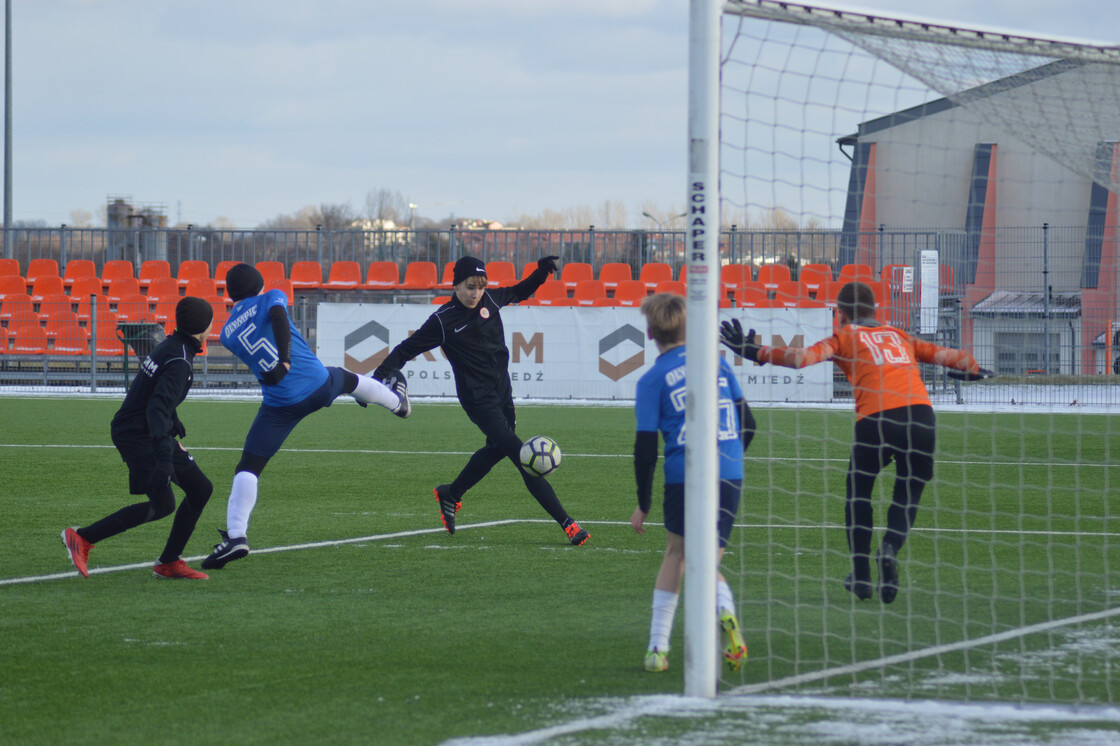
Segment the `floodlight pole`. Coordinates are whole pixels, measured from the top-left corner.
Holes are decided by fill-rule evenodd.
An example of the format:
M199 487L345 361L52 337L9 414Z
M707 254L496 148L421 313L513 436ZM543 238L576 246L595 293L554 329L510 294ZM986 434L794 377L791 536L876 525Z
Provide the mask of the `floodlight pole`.
M719 137L718 122L721 0L690 0L688 166L685 249L688 272L686 340L685 545L684 601L685 619L685 695L714 698L717 687L716 585L718 569L718 430L718 307L720 203L718 184Z

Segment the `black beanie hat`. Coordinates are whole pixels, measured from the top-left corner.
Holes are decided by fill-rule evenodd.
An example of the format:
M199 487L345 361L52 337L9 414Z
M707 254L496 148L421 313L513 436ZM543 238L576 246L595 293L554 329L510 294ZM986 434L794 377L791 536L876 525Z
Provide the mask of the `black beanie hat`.
M264 286L264 279L261 273L253 266L245 263L239 263L228 270L226 277L226 293L232 300L236 301L257 295Z
M177 304L175 312L176 326L178 330L190 335L197 335L203 332L209 327L214 315L211 304L203 298L188 296L182 298Z
M457 285L464 280L475 275L486 279L485 263L475 257L465 256L458 260L454 266L453 275L453 284Z

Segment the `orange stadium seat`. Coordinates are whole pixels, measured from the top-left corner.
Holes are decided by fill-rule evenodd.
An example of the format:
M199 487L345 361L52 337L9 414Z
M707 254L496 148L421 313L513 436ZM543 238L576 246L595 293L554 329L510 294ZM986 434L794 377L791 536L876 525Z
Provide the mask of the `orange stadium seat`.
M261 274L264 279L266 286L270 280L286 279L284 264L280 261L269 260L256 263L255 267Z
M400 285L400 289L421 290L433 289L439 282L438 270L434 262L418 260L409 263L406 267L404 277Z
M134 323L145 322L154 322L155 318L150 308L150 301L147 295L137 293L127 295L119 299L116 305L116 313L119 321L125 321Z
M768 292L772 293L777 290L779 283L791 280L791 273L790 268L787 264L781 263L768 263L760 266L758 272L758 281L762 283L766 288Z
M633 280L633 274L630 265L622 262L604 263L599 272L599 280L603 282L608 293L615 293L620 282Z
M95 277L94 278L78 277L71 286L69 291L71 298L76 299L102 295L104 290L102 282L99 278Z
M755 282L749 284L745 284L735 289L734 294L735 305L739 307L768 307L768 295L766 289L761 283Z
M184 295L203 298L207 298L219 295L215 280L209 277L203 277L194 277L188 281L185 287Z
M603 299L608 298L604 282L602 280L582 280L577 283L572 296L573 299L579 302L579 305L589 306L597 299Z
M41 318L44 323L44 327L48 340L56 340L62 330L70 326L74 326L79 325L79 320L75 311L67 309L53 311L49 316L41 314Z
M12 339L9 354L24 355L46 354L48 346L48 342L44 328L37 323L23 323L9 329L9 333Z
M659 282L673 279L673 275L671 267L668 263L652 262L643 264L639 274L638 280L645 284L648 292L653 292Z
M129 295L141 293L139 282L135 277L122 277L111 280L105 295L111 303L116 303L123 297Z
M220 292L225 292L226 282L226 276L229 270L234 266L241 263L239 260L222 260L216 265L213 278L217 287Z
M134 268L132 262L128 260L109 260L104 263L102 270L101 277L103 289L107 289L113 280L123 278L130 278L135 279Z
M721 267L721 283L726 292L732 292L738 287L749 281L753 281L753 274L750 265L740 264L726 264Z
M91 333L91 346L98 356L124 356L124 345L117 331L117 319L115 314L109 314L110 318L98 321L96 327Z
M55 294L65 294L65 289L63 279L57 275L40 275L34 280L31 292L31 297L34 302L38 302L42 300L44 296Z
M82 277L97 277L96 266L92 260L84 259L72 259L66 263L64 271L63 279L65 287L70 287L77 278Z
M799 274L800 281L806 284L811 294L816 294L822 284L832 281L832 271L830 266L825 264L816 263L803 265L800 269Z
M562 266L560 280L565 286L569 293L573 292L579 281L586 280L594 280L594 275L592 265L584 262L568 262Z
M265 282L265 288L266 292L270 290L277 289L283 292L287 299L287 305L294 305L294 288L290 280L283 278L274 278ZM219 298L226 303L230 302L228 298Z
M508 261L493 261L486 263L487 285L497 287L508 287L517 284L518 280L515 267L513 263Z
M303 260L295 262L292 266L289 278L293 284L293 288L306 290L319 289L322 285L322 265L316 261Z
M614 296L615 300L619 301L619 305L628 306L638 306L648 294L645 283L639 280L624 280L619 282L617 287L614 292Z
M13 258L0 258L0 276L13 275L17 275L22 278L21 268L18 260Z
M22 295L27 293L27 284L25 278L19 275L0 275L0 300L6 296L12 294ZM100 291L100 284L97 289Z
M367 274L367 280L364 286L369 289L382 290L395 289L400 287L399 268L395 261L378 261L370 263Z
M88 343L89 339L88 331L83 327L75 323L59 327L56 332L51 350L52 354L81 355L89 355Z
M449 290L453 288L454 284L454 261L450 261L445 264L441 280L435 288L442 290Z
M863 264L844 264L841 269L836 281L841 285L854 281L858 281L870 283L874 281L874 275L869 265Z
M543 305L555 305L556 301L567 299L567 291L563 283L550 277L535 292L533 297Z
M361 286L361 268L357 261L350 260L338 260L331 263L328 279L322 286L325 290L352 290Z
M148 288L153 281L162 278L171 278L170 263L165 260L146 260L141 263L138 278L142 289Z
M678 280L665 280L658 283L655 289L655 293L674 293L682 296L686 295L686 284Z
M30 260L25 278L28 284L33 284L40 276L57 276L61 278L58 262L56 260L47 258L39 258Z
M147 288L146 293L150 299L169 298L179 299L180 295L180 290L177 279L169 276L152 278Z
M176 277L181 288L186 288L191 280L202 278L211 279L210 271L208 262L201 260L183 260L179 265Z

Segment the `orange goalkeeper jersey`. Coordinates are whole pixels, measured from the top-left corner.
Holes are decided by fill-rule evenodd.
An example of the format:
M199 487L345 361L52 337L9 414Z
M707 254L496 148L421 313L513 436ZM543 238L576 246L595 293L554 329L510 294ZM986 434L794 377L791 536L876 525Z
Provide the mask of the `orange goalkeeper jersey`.
M966 372L976 373L979 368L972 354L917 339L898 329L872 321L866 321L854 324L846 324L830 337L807 348L761 346L757 361L792 368L800 368L830 360L838 366L853 386L857 419L889 409L930 403L917 363L932 363Z

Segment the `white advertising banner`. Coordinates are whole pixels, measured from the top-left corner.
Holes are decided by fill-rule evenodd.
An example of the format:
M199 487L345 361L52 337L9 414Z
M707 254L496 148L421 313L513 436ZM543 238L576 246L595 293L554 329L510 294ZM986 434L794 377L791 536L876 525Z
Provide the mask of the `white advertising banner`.
M657 357L657 346L646 337L644 318L636 307L506 307L501 312L510 358L509 370L515 398L601 400L633 400L638 379ZM324 363L369 375L392 349L428 319L437 306L410 304L320 304L317 313L317 354ZM827 402L832 398L832 364L823 364L799 370L757 365L737 358L725 348L721 348L738 373L747 401ZM832 334L831 311L824 309L721 309L720 320L738 317L745 330L755 327L763 344L806 346ZM455 397L454 379L450 366L438 348L411 360L404 368L410 393L420 396Z

